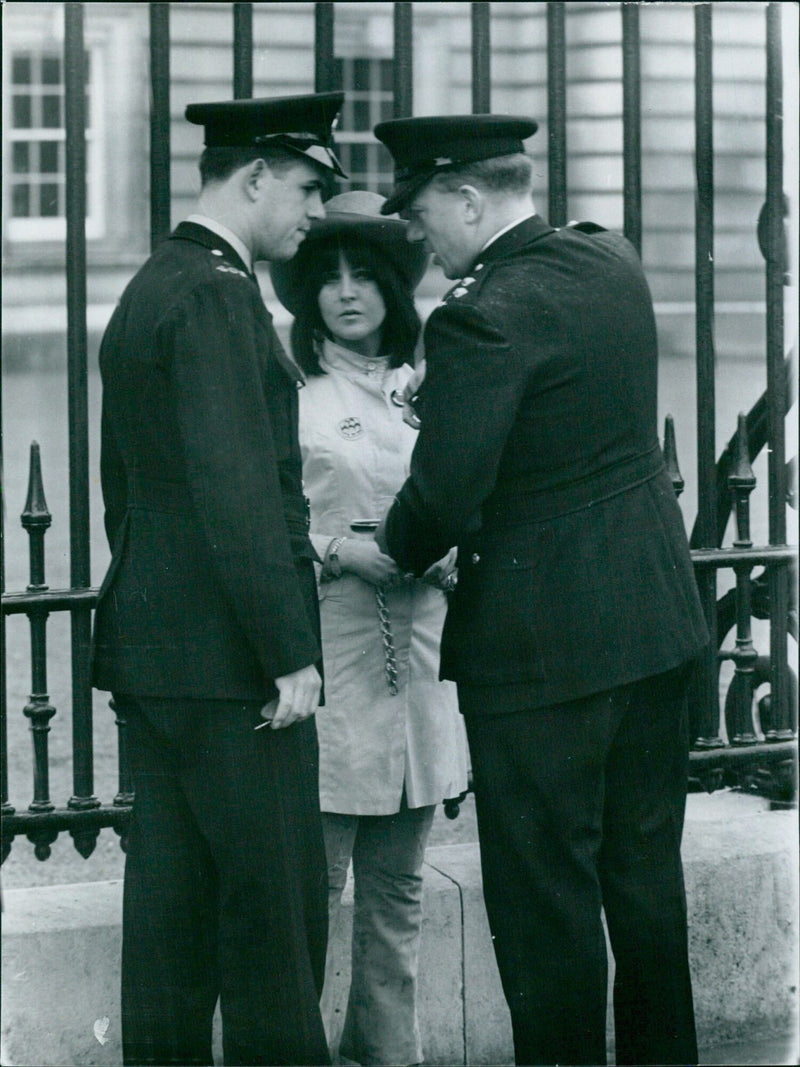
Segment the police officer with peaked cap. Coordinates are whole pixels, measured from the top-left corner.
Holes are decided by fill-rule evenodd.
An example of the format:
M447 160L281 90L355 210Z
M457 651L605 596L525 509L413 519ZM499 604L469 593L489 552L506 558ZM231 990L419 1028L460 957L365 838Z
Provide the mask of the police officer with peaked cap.
M333 174L341 175L330 134L344 94L330 94L190 105L185 117L206 128L198 209L159 246L128 285L106 331L100 353L103 388L101 470L106 529L114 557L99 594L94 637L94 685L111 691L125 721L135 798L126 859L122 967L123 1052L125 1064L211 1064L212 1015L220 996L226 1064L320 1064L330 1062L319 1009L327 936L326 871L318 808L316 735L313 717L321 691L318 608L297 434L297 389L302 376L281 347L252 271L256 259L286 260L295 254L314 220L325 216L321 194Z
M605 909L615 962L616 1063L697 1063L680 848L687 778L688 730L684 695L690 664L707 640L682 520L661 454L656 429L657 346L652 302L639 259L627 240L590 223L553 228L535 213L524 141L537 127L530 119L491 115L396 119L375 128L397 162L397 187L382 209L407 214L410 240L427 240L445 274L457 283L429 317L424 333L427 373L417 403L421 426L408 477L376 537L403 569L420 573L453 544L458 544L458 583L449 607L441 645L441 677L456 680L470 744L487 910L512 1023L517 1064L605 1063L606 953L600 907Z

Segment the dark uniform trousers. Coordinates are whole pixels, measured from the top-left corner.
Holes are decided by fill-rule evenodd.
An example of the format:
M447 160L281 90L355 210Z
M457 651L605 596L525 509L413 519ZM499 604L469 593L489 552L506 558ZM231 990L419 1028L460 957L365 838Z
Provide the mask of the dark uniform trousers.
M606 1056L607 957L600 910L604 908L615 962L614 1005L617 1064L688 1064L698 1062L687 948L685 893L680 857L687 771L688 727L684 695L689 667L682 668L565 703L505 715L465 715L473 770L486 904L501 978L512 1018L516 1064L605 1064Z
M253 730L260 723L259 704L220 700L115 698L127 720L135 802L127 854L124 892L122 1018L125 1064L212 1064L212 1016L219 995L224 1021L225 1064L327 1064L330 1058L317 1005L323 978L327 932L327 890L317 794L317 743L313 720L279 730Z

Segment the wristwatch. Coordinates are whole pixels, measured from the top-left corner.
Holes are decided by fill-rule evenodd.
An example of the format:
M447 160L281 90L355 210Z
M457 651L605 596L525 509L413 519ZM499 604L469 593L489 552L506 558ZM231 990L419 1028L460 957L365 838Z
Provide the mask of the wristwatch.
M320 582L328 582L341 578L342 570L338 554L340 548L346 537L335 537L330 542L324 556L322 570L320 577Z

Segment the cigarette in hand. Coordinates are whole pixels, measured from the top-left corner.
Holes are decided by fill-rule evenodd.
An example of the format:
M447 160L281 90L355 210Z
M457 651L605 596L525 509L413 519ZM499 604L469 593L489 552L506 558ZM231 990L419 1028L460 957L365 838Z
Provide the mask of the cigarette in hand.
M267 703L261 710L263 715L267 713L263 721L254 728L254 730L259 730L267 726L272 725L275 714L277 710L278 703L278 699L276 698Z

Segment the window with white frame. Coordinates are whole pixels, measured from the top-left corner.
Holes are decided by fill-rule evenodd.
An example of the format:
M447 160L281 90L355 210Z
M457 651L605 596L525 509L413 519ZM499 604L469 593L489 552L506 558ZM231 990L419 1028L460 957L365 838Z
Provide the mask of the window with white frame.
M392 102L393 60L388 58L362 57L348 57L335 59L337 83L345 92L345 99L335 136L337 151L343 167L349 176L349 182L342 183L349 189L366 189L388 196L393 186L393 160L385 146L376 141L372 129L379 122L392 118Z
M8 191L7 238L12 241L59 240L66 235L66 149L63 54L57 46L47 48L19 45L11 50L8 67L8 92L9 106L6 130L10 160L6 179ZM102 117L100 96L101 54L99 49L90 49L85 55L87 174L86 203L86 233L89 238L100 238L104 232L102 185Z

